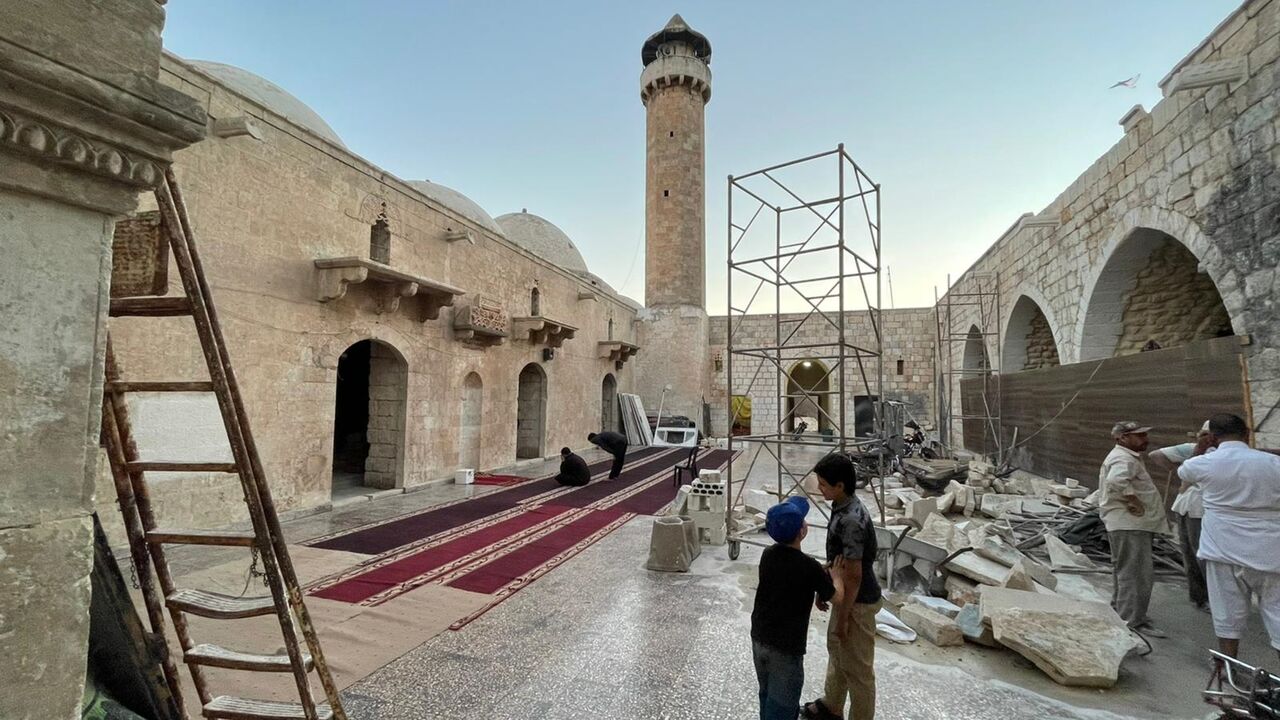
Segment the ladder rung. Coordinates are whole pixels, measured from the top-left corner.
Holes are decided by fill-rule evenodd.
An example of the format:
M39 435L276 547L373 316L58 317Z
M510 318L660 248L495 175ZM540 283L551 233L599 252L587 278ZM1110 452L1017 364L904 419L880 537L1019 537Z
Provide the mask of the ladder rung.
M108 392L128 393L133 392L211 392L215 389L211 381L153 381L131 382L116 381L106 383L106 388Z
M238 472L238 467L235 463L217 462L156 461L140 461L126 463L126 470L130 472L206 472L229 473L233 474Z
M243 652L229 649L213 644L200 644L185 652L184 657L186 663L238 670L261 672L291 672L292 664L288 655L282 654L269 655ZM307 653L302 651L302 659L305 669L309 672L313 666L312 657Z
M214 592L192 589L181 589L168 596L167 601L171 608L203 617L222 620L247 618L271 614L274 610L273 597L265 596L237 597Z
M147 541L155 543L251 547L255 541L255 535L251 532L207 530L159 529L155 529L146 533Z
M139 317L161 317L189 315L193 312L190 300L186 297L164 297L147 297L114 299L110 301L109 316L114 317L130 316Z
M240 698L225 696L219 696L203 706L203 715L211 720L305 720L307 716L302 706L298 704ZM316 715L321 720L331 720L334 714L326 702L316 706Z

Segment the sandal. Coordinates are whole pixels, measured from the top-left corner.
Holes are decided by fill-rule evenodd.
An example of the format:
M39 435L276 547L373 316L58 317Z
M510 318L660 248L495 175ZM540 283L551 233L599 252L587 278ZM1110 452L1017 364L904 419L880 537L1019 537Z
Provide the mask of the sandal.
M841 716L830 711L821 698L802 705L801 716L810 720L844 720Z

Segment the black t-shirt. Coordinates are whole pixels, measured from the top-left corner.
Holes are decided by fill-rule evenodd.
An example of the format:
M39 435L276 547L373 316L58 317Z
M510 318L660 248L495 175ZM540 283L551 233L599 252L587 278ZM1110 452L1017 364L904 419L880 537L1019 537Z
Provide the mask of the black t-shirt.
M755 641L791 655L805 655L808 626L815 595L823 601L830 600L835 591L830 577L821 564L801 551L786 545L774 544L763 551L759 569L759 581L751 617L751 637Z
M591 474L587 464L578 454L571 454L561 460L559 481L566 485L577 486L587 485L590 479Z
M628 446L626 437L616 432L610 431L605 431L597 434L592 442L599 447L612 454L617 455L625 452Z
M858 498L850 496L843 502L833 506L826 539L826 551L828 562L833 561L838 556L843 556L846 560L860 562L862 567L861 583L854 602L865 604L875 603L881 599L881 590L873 566L878 550L878 544L871 518L866 508Z

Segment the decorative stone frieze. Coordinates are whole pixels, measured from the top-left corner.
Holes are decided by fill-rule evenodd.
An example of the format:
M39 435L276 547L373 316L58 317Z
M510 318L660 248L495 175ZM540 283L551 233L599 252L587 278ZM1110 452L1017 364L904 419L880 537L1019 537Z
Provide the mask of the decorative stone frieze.
M404 298L417 298L419 308L418 319L423 322L438 318L441 308L452 306L456 297L466 293L461 289L423 277L401 272L381 263L355 256L316 259L314 263L319 272L317 299L321 302L329 302L343 298L350 284L370 283L378 314L388 314L396 312Z
M467 343L485 346L499 345L509 336L510 320L501 305L492 299L480 296L475 298L472 303L456 308L453 315L454 338Z

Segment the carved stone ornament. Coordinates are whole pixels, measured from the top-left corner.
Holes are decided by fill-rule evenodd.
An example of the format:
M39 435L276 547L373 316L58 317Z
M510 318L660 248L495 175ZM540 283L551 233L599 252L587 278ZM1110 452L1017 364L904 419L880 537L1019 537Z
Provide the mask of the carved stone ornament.
M459 307L454 311L453 324L456 339L469 343L484 346L501 344L509 334L509 318L500 304L489 298L477 296L470 304Z
M46 120L37 120L11 107L0 107L0 144L11 150L57 164L70 166L142 189L150 189L157 186L163 173L162 168L150 159L129 152L96 139L89 139L69 129Z
M562 346L565 340L572 339L576 334L577 328L542 316L513 318L513 334L517 337L525 338L531 344L557 348Z
M599 358L607 359L615 363L618 369L630 358L637 354L640 348L636 345L630 343L619 341L601 341L597 343L598 350L597 354Z

